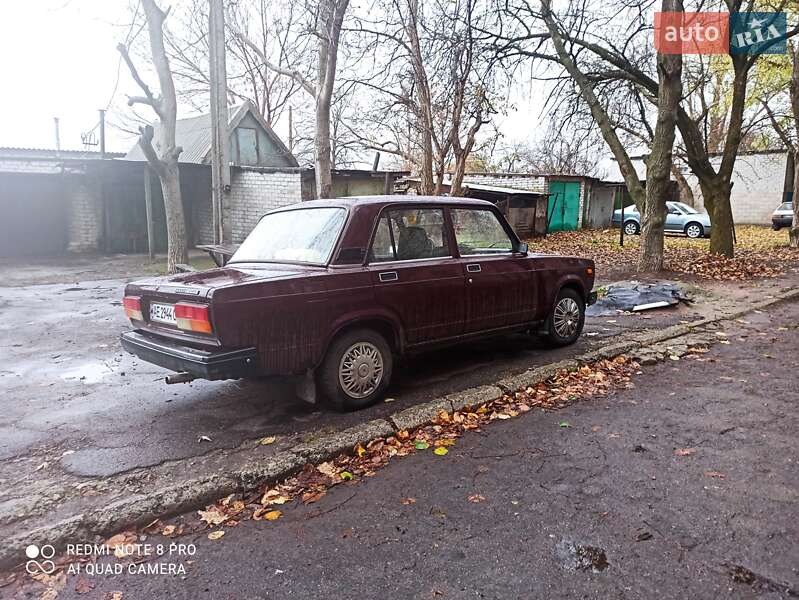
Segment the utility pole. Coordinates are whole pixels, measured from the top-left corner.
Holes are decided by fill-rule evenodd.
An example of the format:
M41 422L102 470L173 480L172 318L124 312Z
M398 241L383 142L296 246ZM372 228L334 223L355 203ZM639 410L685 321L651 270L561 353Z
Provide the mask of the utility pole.
M288 148L290 153L293 153L293 122L292 107L293 106L289 105L288 120L288 137L289 143Z
M99 109L99 114L100 118L99 125L99 132L100 138L99 142L100 148L100 158L103 159L105 158L105 153L106 149L105 142L105 115L106 111L103 109Z
M54 117L55 135L55 139L56 149L59 153L61 149L60 135L59 124L59 117Z
M223 199L226 191L230 189L229 146L226 73L224 12L222 0L209 0L209 22L210 96L212 135L211 155L212 173L212 198L214 243L220 244L225 242L223 218Z

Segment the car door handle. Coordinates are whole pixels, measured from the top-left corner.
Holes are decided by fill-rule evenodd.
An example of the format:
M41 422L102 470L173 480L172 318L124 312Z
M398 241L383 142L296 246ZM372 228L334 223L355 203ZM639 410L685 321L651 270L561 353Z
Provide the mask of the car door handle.
M396 272L380 272L379 275L379 280L382 282L389 282L398 280L398 276Z
M481 272L481 266L478 264L469 264L466 266L467 272L472 273L477 273Z

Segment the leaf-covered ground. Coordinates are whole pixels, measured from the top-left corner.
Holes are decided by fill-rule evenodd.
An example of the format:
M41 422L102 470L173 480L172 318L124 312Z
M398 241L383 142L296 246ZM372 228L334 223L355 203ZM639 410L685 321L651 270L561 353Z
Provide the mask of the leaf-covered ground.
M767 227L751 226L737 226L736 256L732 259L709 254L709 239L695 240L680 236L666 235L665 269L677 275L722 281L734 281L779 276L799 262L799 250L788 247L788 234L786 229L776 232ZM625 236L624 247L619 246L619 229L595 230L585 230L570 232L557 232L546 237L528 240L532 251L582 256L595 260L599 277L604 279L621 277L635 272L640 246L640 236Z

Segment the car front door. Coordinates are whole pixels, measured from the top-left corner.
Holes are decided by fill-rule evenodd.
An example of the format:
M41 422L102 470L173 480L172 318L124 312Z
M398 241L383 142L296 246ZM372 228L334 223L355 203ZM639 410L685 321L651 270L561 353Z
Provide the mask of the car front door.
M682 231L685 223L685 216L679 209L679 208L672 203L667 203L667 211L664 230L669 231Z
M466 309L462 269L452 250L448 228L443 208L398 207L385 209L379 218L368 259L376 301L400 320L407 344L418 344L460 335L463 330Z
M532 261L525 255L515 252L513 240L493 210L478 208L451 208L450 213L464 277L466 301L466 321L464 332L469 333L500 328L528 322L534 318L536 306L535 274L531 269Z

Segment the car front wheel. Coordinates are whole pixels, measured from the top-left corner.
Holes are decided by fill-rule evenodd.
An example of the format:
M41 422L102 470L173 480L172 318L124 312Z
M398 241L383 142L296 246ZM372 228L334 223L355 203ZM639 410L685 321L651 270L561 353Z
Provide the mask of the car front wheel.
M555 303L554 307L545 324L545 339L553 346L564 346L574 343L579 337L583 329L585 318L585 303L581 296L574 290L570 288L564 288L560 292Z
M631 220L626 222L624 226L624 233L627 235L637 235L640 230L639 224L636 222Z
M355 410L367 407L378 401L390 382L393 364L391 349L383 336L370 329L358 329L342 334L332 342L318 374L318 382L320 390L333 406L340 410Z
M701 224L697 223L688 223L685 228L685 234L690 238L699 238L704 236L704 230Z

